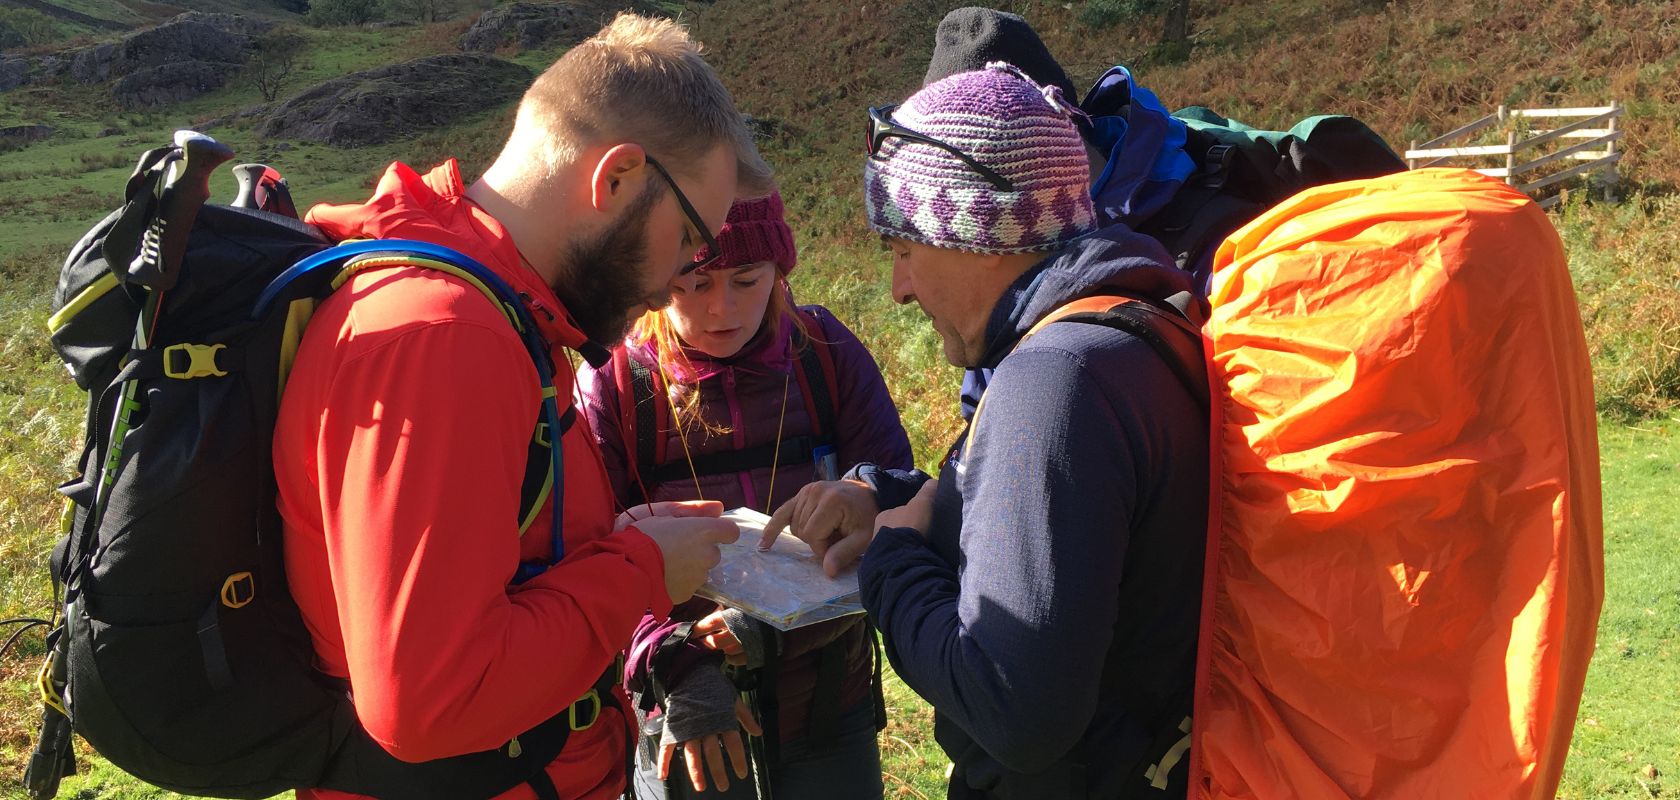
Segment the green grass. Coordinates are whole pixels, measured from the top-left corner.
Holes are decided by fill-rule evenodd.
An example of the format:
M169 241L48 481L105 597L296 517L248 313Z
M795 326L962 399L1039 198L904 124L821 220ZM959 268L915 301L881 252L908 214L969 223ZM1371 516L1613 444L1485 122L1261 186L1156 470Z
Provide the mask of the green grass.
M1666 420L1630 427L1612 424L1600 425L1605 518L1605 602L1560 798L1644 798L1673 796L1680 785L1680 638L1674 623L1680 616L1680 492L1680 420Z

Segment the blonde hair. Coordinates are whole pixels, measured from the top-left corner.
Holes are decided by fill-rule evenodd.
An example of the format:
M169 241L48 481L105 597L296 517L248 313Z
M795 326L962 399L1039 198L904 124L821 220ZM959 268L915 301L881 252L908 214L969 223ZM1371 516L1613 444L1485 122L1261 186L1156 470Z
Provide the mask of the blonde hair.
M502 157L514 154L545 179L576 161L584 148L612 140L638 143L678 172L685 172L721 143L732 147L737 163L738 194L751 197L771 187L771 171L758 152L744 119L713 69L702 59L702 46L673 20L620 13L607 26L563 55L538 77L524 95Z
M698 384L677 396L680 383L676 378L676 367L686 374L692 372L690 361L684 351L684 345L670 317L674 311L672 305L661 310L645 312L634 324L629 339L634 346L648 346L655 358L675 419L684 427L697 424L710 435L726 434L731 431L724 423L705 420L700 413L700 394ZM808 337L797 316L799 312L784 281L778 278L778 285L771 291L759 329L775 331L785 320L791 331L790 352L796 355L808 344Z

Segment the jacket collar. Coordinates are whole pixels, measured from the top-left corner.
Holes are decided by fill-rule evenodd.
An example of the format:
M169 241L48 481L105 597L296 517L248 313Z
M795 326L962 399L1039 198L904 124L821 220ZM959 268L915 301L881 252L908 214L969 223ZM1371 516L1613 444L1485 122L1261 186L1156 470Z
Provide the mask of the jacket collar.
M312 207L305 218L335 240L366 238L393 238L426 241L450 247L484 264L520 293L546 341L581 352L593 362L605 356L605 349L587 340L555 294L526 263L503 225L466 196L457 161L450 159L422 175L400 161L390 164L367 202L341 205L322 204Z
M1090 296L1113 294L1160 300L1192 290L1191 274L1179 269L1157 240L1134 232L1122 225L1112 225L1077 239L1026 271L1004 291L989 317L985 337L986 344L979 368L992 369L1009 353L1032 326L1054 310L1071 301Z

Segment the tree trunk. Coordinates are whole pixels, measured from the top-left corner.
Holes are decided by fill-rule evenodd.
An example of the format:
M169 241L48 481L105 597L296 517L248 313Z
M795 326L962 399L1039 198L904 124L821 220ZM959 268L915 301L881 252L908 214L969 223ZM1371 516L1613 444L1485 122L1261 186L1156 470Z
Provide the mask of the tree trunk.
M1188 30L1189 0L1168 0L1168 4L1161 41L1165 44L1185 44L1188 40Z

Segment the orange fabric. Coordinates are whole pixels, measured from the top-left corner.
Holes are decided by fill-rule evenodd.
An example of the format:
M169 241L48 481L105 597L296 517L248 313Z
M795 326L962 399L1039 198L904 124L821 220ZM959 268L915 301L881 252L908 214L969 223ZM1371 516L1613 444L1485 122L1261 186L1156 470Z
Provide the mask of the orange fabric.
M1106 312L1129 302L1136 302L1123 297L1098 295L1074 300L1054 310L1035 323L1022 338L1023 342L1051 324L1076 314Z
M358 716L373 738L400 759L417 761L494 748L567 707L609 666L646 612L669 613L660 552L652 540L634 529L613 533L614 502L594 439L582 418L564 435L566 560L517 588L508 584L520 560L547 559L552 502L521 539L516 522L521 478L541 399L537 374L512 327L481 293L457 278L422 268L385 268L359 273L323 303L306 331L283 398L274 446L289 581L325 672L350 679ZM366 205L315 207L307 217L335 238L410 238L448 245L484 263L524 294L553 353L562 405L572 397L574 378L564 348L583 343L548 287L525 267L502 226L465 198L452 161L423 177L399 164L391 167ZM611 711L586 732L575 734L548 771L564 798L612 798L623 789L628 721ZM348 797L340 793L304 790L304 800ZM503 798L534 798L523 785Z
M1587 350L1561 242L1543 212L1521 192L1470 171L1433 169L1308 189L1231 235L1216 255L1207 338L1219 399L1214 440L1218 501L1210 535L1210 578L1194 724L1192 795L1210 798L1550 798L1555 793L1578 707L1602 598L1602 531L1595 417Z

